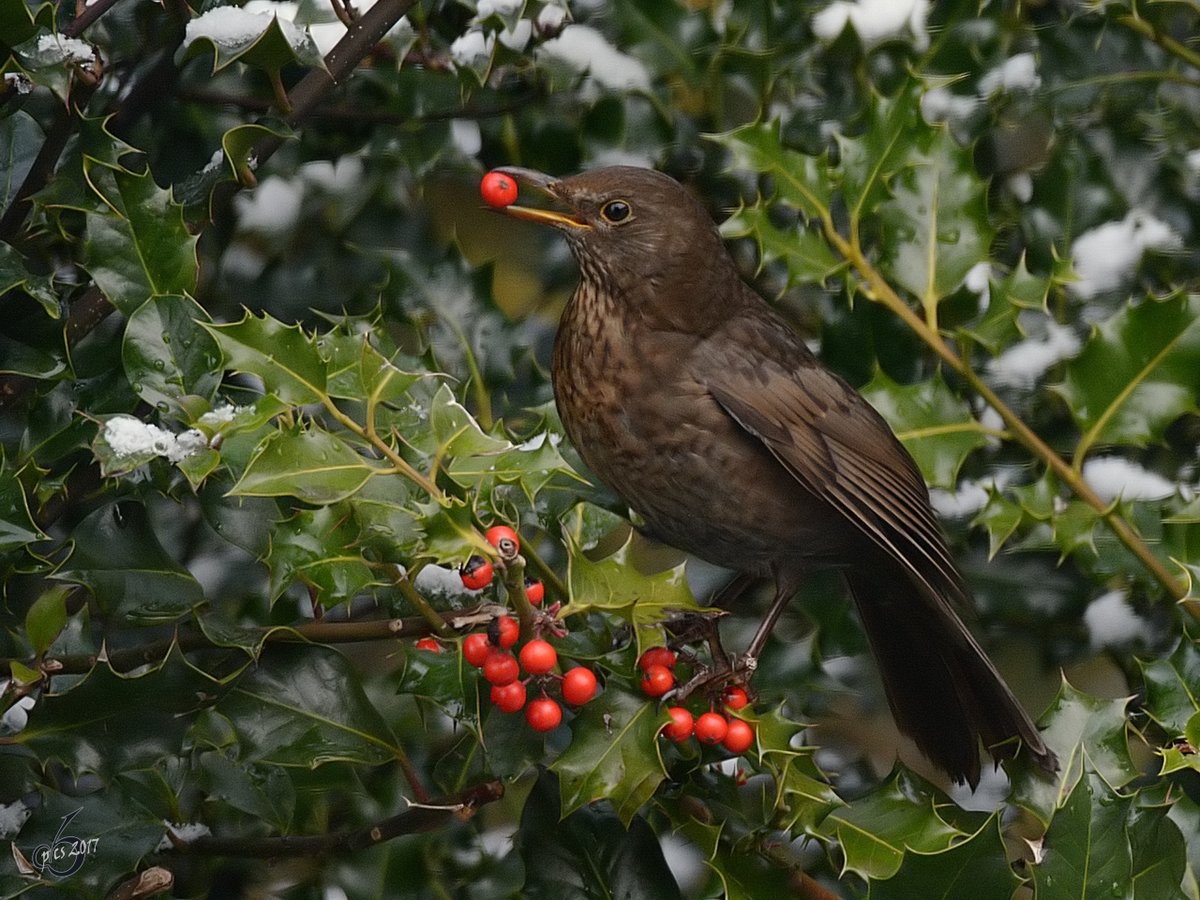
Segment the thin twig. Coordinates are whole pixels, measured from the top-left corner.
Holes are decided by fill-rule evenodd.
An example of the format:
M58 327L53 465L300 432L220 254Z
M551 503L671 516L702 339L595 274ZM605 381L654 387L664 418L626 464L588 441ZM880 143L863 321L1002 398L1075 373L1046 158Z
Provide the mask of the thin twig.
M442 828L449 819L468 820L480 807L501 799L504 794L503 783L493 779L474 786L456 794L433 801L413 804L404 812L369 826L352 830L316 835L257 837L229 837L203 836L190 841L176 841L173 852L197 855L265 859L321 855L329 853L357 851L403 835L427 832Z
M318 643L331 644L403 639L429 636L434 630L424 617L399 618L349 622L312 622L291 626L272 626L253 629L256 639L264 643ZM185 653L213 650L238 649L224 644L217 644L197 627L180 627L171 637L107 652L107 663L116 672L127 672L141 666L158 664L176 647ZM40 664L48 675L69 674L85 674L103 661L102 655L93 653L48 657ZM470 628L492 617L491 607L477 609L446 611L438 614L453 632ZM13 661L35 668L39 662L30 658L0 659L0 668L7 670Z

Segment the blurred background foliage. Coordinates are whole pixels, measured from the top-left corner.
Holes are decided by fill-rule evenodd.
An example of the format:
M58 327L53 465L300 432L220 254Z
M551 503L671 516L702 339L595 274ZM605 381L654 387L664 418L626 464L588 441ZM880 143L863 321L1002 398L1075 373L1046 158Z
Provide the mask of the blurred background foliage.
M385 0L364 4L105 0L79 5L0 0L0 520L5 672L0 740L0 891L4 896L651 897L1200 896L1200 670L1194 578L1200 571L1200 307L1195 232L1200 211L1200 11L1194 2L897 2ZM918 459L976 598L978 632L1064 762L1053 781L1013 763L971 792L945 783L893 729L861 634L833 578L814 578L776 631L756 680L758 745L744 756L655 744L664 715L637 691L633 662L668 609L706 599L721 577L670 552L630 536L616 499L582 479L554 415L547 369L556 321L577 276L561 241L481 208L476 183L489 167L518 164L560 175L613 162L657 167L692 187L722 225L745 276L886 415ZM455 643L520 581L467 593L454 572L493 521L512 523L570 630L558 652L599 672L605 691L545 739L490 707ZM731 647L747 641L759 599L724 623ZM432 631L446 652L414 649Z

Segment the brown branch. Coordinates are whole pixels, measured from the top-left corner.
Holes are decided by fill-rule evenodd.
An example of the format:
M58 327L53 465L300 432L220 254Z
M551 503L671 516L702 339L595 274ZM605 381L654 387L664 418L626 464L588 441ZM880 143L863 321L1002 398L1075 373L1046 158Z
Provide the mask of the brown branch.
M187 854L264 859L318 855L334 852L357 851L403 835L436 830L452 819L464 820L473 816L477 809L504 796L504 786L498 779L476 785L461 792L427 804L413 805L404 812L369 826L357 829L318 835L284 836L261 838L204 836L187 842L176 841L175 852Z
M315 114L322 102L344 81L396 23L415 5L415 0L381 0L348 27L346 34L333 48L325 59L325 67L310 70L286 96L292 108L284 117L287 124L294 127ZM256 144L253 157L260 166L282 146L284 138L268 135Z
M377 125L409 125L458 119L485 119L510 114L523 108L540 95L532 91L524 93L508 102L486 107L471 106L414 115L375 109L368 109L345 105L322 105L312 111L308 119L338 121ZM199 87L186 87L177 92L176 99L199 104L232 106L253 112L266 113L276 108L273 102L265 98L236 94Z
M118 2L118 0L98 0L84 7L62 30L62 34L69 37L77 37L87 28Z
M40 667L49 676L64 674L85 674L104 661L116 672L127 672L140 666L160 663L176 646L184 653L238 648L213 642L198 627L185 627L177 630L171 637L109 652L49 657L40 663ZM347 643L424 637L434 632L425 617L413 617L347 622L311 622L293 626L260 627L254 630L263 643ZM480 606L468 610L446 611L439 614L453 631L464 631L485 623L496 614L492 606ZM0 668L7 669L13 661L35 668L39 665L35 659L0 659Z

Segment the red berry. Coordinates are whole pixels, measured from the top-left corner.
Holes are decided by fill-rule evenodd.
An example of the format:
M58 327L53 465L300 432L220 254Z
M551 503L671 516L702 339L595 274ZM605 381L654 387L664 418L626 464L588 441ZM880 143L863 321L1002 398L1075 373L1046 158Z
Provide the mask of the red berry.
M493 579L494 571L491 562L481 556L473 555L460 567L459 573L463 586L471 590L477 590L487 587Z
M520 543L519 536L511 527L504 525L497 525L488 529L485 536L488 542L500 552L502 556L514 556L519 551Z
M597 690L597 680L595 675L590 669L579 666L569 670L564 674L561 686L563 700L568 704L574 706L582 705L594 698Z
M754 729L748 722L737 718L730 718L727 725L727 731L721 742L724 747L732 753L739 754L743 753L753 745L755 737Z
M516 658L510 653L493 648L489 652L482 668L484 678L494 685L505 685L511 683L517 679L520 673Z
M480 184L481 195L486 203L490 206L498 208L506 207L516 201L518 194L518 186L512 178L504 173L492 171L485 174Z
M505 713L515 713L525 706L527 692L525 685L519 681L514 681L504 685L492 685L490 692L492 704Z
M723 699L724 705L731 710L740 710L746 707L749 703L749 697L745 689L740 686L733 685L726 688L724 692Z
M546 641L541 639L530 640L519 651L519 660L522 668L530 675L544 675L551 671L557 663L557 653L554 647Z
M676 663L676 654L667 648L662 646L650 648L643 653L638 662L638 666L644 671L651 665L660 665L670 669L674 667Z
M675 685L675 677L668 668L662 665L655 664L647 667L641 681L641 687L644 693L651 697L661 697Z
M684 707L672 707L667 710L673 721L664 726L663 732L672 742L681 743L687 740L693 734L694 724L693 715Z
M509 616L503 615L493 620L489 626L489 635L493 642L503 649L509 649L515 645L519 637L520 628L516 620Z
M437 653L442 652L442 648L438 641L432 637L424 637L415 642L416 649Z
M525 586L526 596L530 604L535 606L539 606L543 603L545 595L545 588L543 583L539 580L527 577L525 580Z
M471 666L480 667L484 664L491 648L491 643L486 634L477 632L467 635L462 644L462 655Z
M696 720L694 729L696 738L702 743L713 745L717 744L724 740L728 731L729 724L725 717L718 713L709 711L703 714Z
M531 728L538 732L547 732L552 730L560 724L562 719L562 710L558 703L549 697L541 697L529 703L526 709L526 719Z

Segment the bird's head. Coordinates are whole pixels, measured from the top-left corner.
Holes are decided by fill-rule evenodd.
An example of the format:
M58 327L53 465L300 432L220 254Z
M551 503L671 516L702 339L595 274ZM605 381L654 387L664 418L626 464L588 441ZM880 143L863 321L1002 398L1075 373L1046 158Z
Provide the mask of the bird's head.
M585 277L601 280L618 295L635 286L675 285L678 289L707 282L711 288L715 273L733 273L733 267L712 218L691 192L667 175L652 170L626 166L614 166L590 170L574 176L559 179L528 169L508 167L497 170L553 199L556 209L511 205L500 210L510 216L554 227L565 235Z

